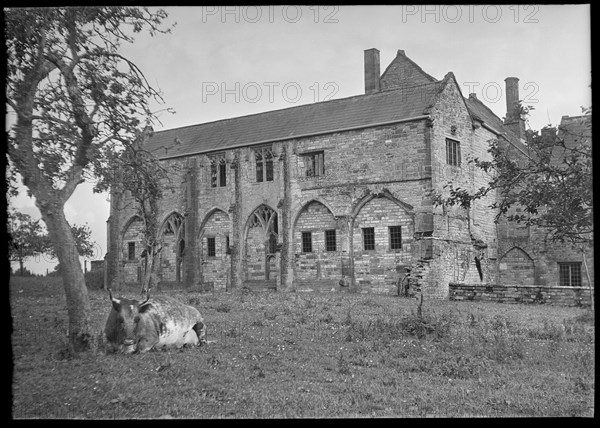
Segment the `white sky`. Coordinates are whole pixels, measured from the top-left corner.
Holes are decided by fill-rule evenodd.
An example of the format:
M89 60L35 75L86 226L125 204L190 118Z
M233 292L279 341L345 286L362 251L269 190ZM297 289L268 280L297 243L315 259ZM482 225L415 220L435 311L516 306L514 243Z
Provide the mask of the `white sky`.
M591 50L589 5L488 6L484 5L422 6L338 6L187 7L167 7L169 23L177 23L171 34L154 36L140 35L135 45L127 46L123 52L142 69L150 83L162 90L167 107L173 108L177 114L160 113L163 127L157 126L156 131L365 93L363 51L369 48L379 48L382 74L400 48L426 72L439 80L452 70L465 96L474 91L501 119L505 114L504 79L511 76L519 78L520 99L534 108L530 118L530 128L539 129L549 123L557 125L563 115L580 115L582 106L591 106ZM106 224L109 208L106 195L93 195L89 184L80 185L65 207L68 221L79 224L89 223L97 246L97 259L103 258L106 250ZM40 216L31 199L23 194L11 204L36 218ZM43 273L54 264L42 258L28 262L27 267L37 273Z

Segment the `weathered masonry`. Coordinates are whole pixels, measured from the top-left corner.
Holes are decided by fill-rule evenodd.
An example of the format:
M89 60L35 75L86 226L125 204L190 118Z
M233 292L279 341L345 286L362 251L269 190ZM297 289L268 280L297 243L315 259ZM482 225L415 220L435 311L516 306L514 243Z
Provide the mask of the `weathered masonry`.
M156 132L146 144L171 171L160 212L162 249L158 262L158 274L163 282L177 282L207 290L229 290L245 286L275 288L279 290L347 290L359 292L396 293L398 282L410 268L411 282L419 283L425 295L447 298L449 282L496 282L499 245L493 212L484 200L469 212L432 206L429 190L441 190L448 180L470 190L482 186L487 178L465 161L470 157L486 158L489 139L502 138L517 149L521 148L519 121L505 124L473 95L464 98L452 72L439 81L425 72L401 51L381 75L378 49L365 50L365 94L357 96ZM108 232L107 277L109 282L137 282L142 274L140 221L126 195L112 194ZM518 101L518 89L513 95L511 102Z

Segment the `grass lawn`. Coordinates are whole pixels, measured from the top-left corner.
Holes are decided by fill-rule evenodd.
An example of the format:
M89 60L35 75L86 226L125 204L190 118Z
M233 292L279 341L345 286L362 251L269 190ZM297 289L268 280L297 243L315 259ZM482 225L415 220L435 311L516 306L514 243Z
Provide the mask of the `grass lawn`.
M105 355L102 346L102 331L111 306L106 291L90 291L94 328L98 330L99 349L71 358L66 350L66 306L60 278L11 278L10 299L13 322L12 346L13 360L13 418L268 418L413 417L469 417L594 416L595 381L595 331L593 315L585 309L535 305L519 305L425 300L421 319L416 316L416 300L389 296L336 293L232 292L199 293L169 292L201 310L208 328L208 339L215 342L198 348L151 352L139 355ZM134 290L122 296L137 298Z

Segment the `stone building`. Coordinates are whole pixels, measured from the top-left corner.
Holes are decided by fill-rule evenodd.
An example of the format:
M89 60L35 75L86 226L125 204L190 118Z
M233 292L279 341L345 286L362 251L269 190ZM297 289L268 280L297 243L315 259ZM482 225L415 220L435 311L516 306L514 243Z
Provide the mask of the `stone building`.
M498 278L497 283L506 285L510 284L583 287L587 288L589 283L585 270L582 251L567 245L559 245L550 241L547 236L547 230L536 227L526 227L501 221L497 227L499 245ZM583 144L591 146L591 118L584 115L575 117L563 116L559 125L557 137L565 142L565 146L572 149ZM587 258L586 262L593 284L593 249L587 249L585 253ZM555 148L552 162L563 162L566 155L562 149ZM520 209L516 207L512 211Z
M419 284L425 296L447 297L449 282L493 283L523 261L521 254L505 243L499 244L494 211L487 207L493 200L480 201L468 213L459 208L434 207L429 192L435 190L442 191L448 180L463 188L476 189L486 184L486 175L467 164L470 157L487 158L488 141L499 138L516 150L523 150L524 125L512 112L518 100L518 79L507 78L508 112L505 124L473 94L464 97L452 72L439 81L425 72L401 51L381 74L378 49L365 50L365 94L229 119L155 132L146 144L171 172L160 211L162 249L158 259L158 274L162 282L176 282L206 290L229 290L245 286L286 290L347 290L359 292L394 293L409 268L412 284ZM127 194L112 194L108 229L107 282L139 282L143 264L141 260L141 223ZM529 255L527 245L514 246Z

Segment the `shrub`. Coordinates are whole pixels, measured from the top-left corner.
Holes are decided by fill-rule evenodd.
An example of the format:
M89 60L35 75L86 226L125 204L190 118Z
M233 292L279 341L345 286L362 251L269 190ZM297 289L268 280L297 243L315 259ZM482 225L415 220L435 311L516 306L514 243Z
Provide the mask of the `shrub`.
M217 312L226 313L230 312L231 308L231 305L225 302L221 302L216 308L216 310Z
M104 270L97 270L93 271L85 272L84 276L87 288L90 289L99 290L104 287Z

